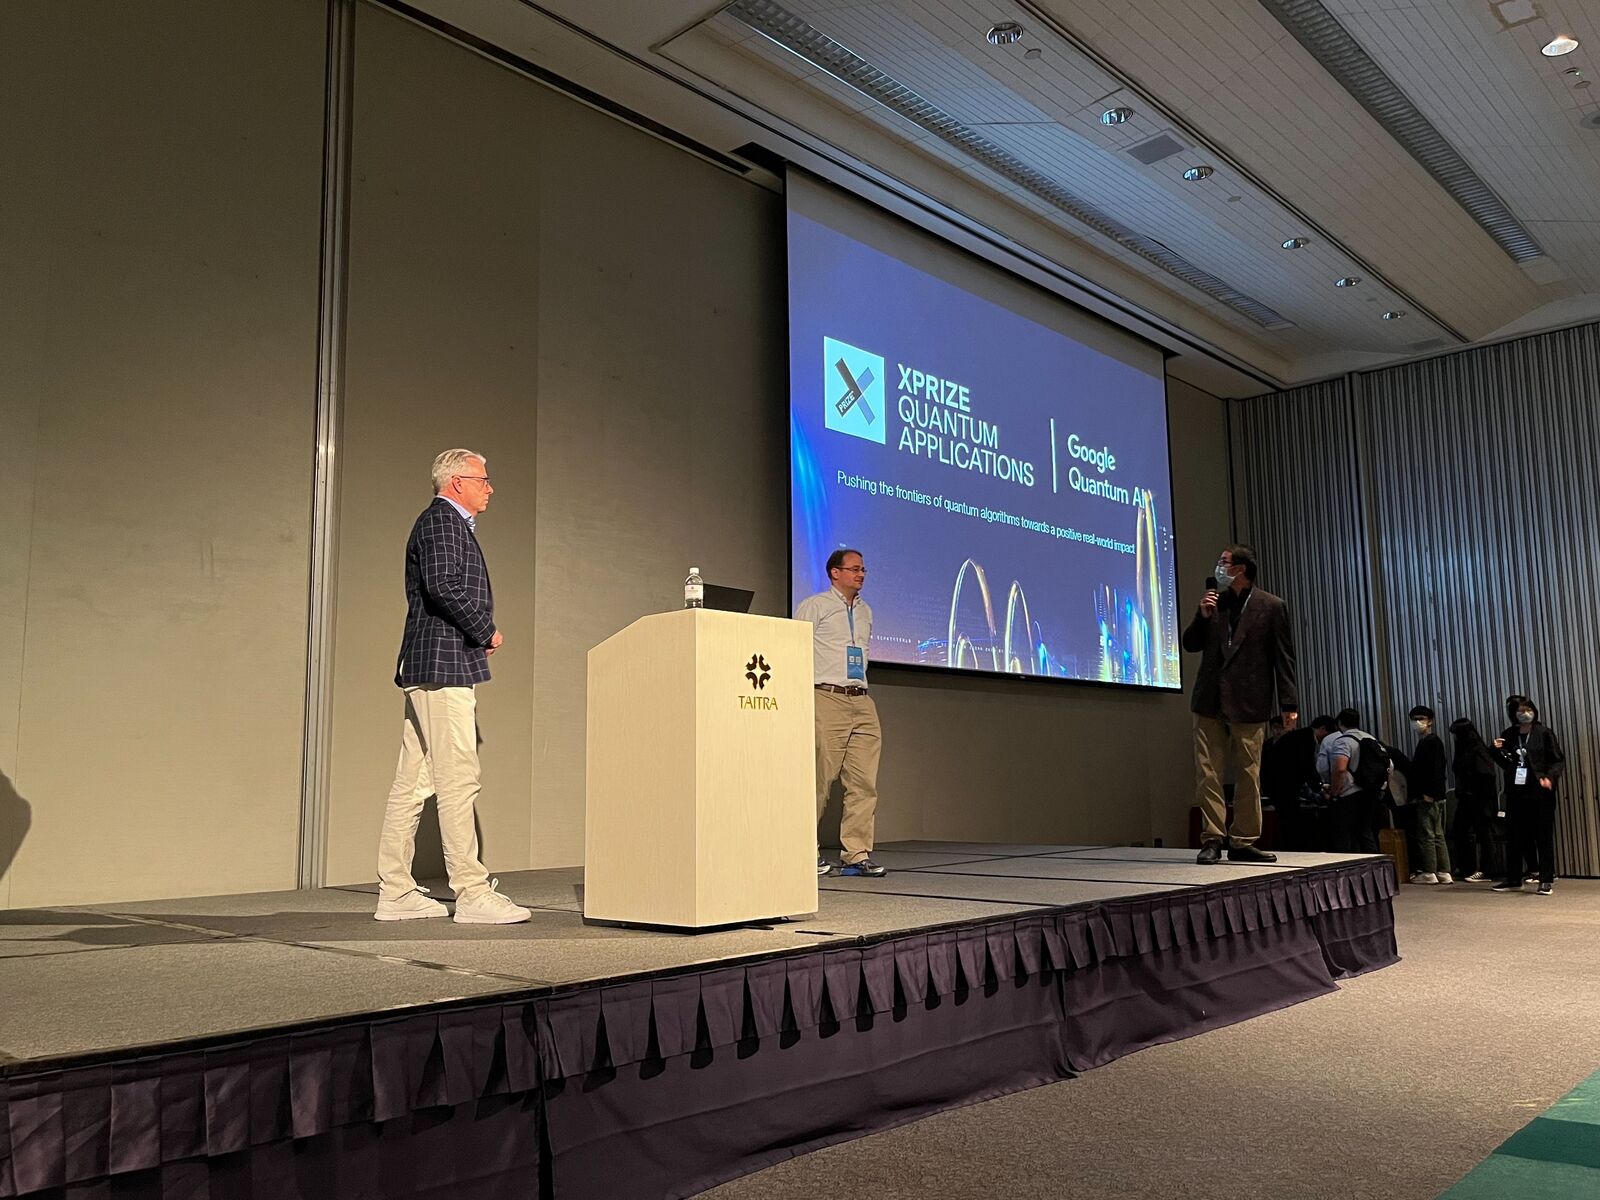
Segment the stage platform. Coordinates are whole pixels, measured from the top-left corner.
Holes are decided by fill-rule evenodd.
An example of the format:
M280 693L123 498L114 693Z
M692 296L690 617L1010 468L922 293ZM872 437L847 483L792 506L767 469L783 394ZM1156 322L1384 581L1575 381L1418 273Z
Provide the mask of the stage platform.
M881 847L885 879L824 878L815 916L698 934L584 925L579 868L503 875L500 890L536 910L529 924L497 927L371 920L376 886L0 912L0 1197L176 1196L235 1200L684 1196L796 1154L967 1103L1066 1078L1144 1047L1236 1022L1336 989L1336 980L1395 961L1392 863L1375 857L1284 853L1276 866L1197 866L1190 850L918 841Z

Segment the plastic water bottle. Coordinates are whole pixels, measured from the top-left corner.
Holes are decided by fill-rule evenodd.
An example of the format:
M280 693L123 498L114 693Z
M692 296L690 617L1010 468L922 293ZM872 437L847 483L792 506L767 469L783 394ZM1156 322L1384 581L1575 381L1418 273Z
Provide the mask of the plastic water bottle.
M691 566L684 585L684 608L702 608L704 603L704 584L698 566Z

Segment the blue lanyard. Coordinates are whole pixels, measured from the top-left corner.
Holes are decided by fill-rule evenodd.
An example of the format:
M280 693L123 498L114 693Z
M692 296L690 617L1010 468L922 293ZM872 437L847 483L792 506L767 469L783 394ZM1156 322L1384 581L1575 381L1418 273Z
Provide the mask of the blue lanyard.
M854 606L851 604L847 604L847 615L850 631L851 646L856 644L856 639L854 617Z

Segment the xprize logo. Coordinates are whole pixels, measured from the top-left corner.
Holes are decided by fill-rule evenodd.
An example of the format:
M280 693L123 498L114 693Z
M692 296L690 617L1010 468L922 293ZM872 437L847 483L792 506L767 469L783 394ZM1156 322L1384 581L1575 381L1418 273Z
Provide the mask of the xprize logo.
M886 373L885 362L882 357L834 339L825 337L823 351L823 391L826 428L886 445L887 428L884 383Z

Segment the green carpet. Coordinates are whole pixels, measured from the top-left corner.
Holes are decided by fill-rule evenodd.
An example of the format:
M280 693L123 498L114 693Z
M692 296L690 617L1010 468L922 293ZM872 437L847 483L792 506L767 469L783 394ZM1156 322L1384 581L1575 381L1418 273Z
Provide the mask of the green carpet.
M1494 1153L1445 1194L1439 1200L1500 1200L1510 1196L1522 1200L1559 1200L1600 1197L1600 1072L1596 1073L1497 1148Z

